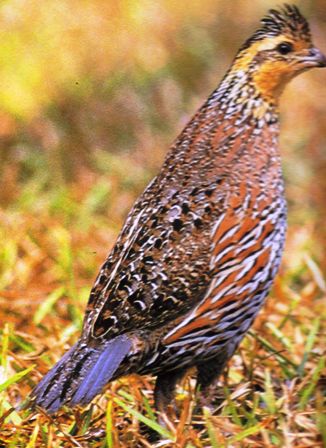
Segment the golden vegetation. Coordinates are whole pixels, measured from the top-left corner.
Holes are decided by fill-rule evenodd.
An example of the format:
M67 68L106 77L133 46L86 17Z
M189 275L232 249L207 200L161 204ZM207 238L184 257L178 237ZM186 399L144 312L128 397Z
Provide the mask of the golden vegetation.
M326 186L325 179L326 106L325 72L318 71L304 75L291 84L283 98L282 147L290 213L290 224L283 266L272 294L254 328L230 363L228 381L223 384L215 415L194 409L192 377L177 390L178 420L165 428L157 424L152 408L152 383L150 378L129 377L110 385L106 393L85 410L62 410L56 419L13 409L78 335L89 290L98 269L115 239L124 219L135 198L158 168L168 146L190 115L217 84L239 46L257 24L257 20L275 1L192 0L188 2L135 0L35 1L6 0L0 6L1 31L0 58L0 163L0 320L1 324L0 407L0 447L132 447L136 446L211 447L322 447L326 440L323 392L325 388L325 251ZM326 32L323 0L304 2L304 10L312 24L316 42L321 46ZM149 428L161 436L161 441L148 441Z

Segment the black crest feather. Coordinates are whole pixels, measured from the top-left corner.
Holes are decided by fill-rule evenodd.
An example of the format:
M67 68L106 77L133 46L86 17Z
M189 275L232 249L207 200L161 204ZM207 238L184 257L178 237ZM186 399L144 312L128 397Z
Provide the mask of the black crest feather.
M280 9L271 9L266 16L262 18L261 23L262 25L243 46L244 49L250 46L252 42L258 41L268 37L273 37L284 34L299 38L301 39L310 40L311 37L309 25L305 18L301 13L296 5L284 4Z

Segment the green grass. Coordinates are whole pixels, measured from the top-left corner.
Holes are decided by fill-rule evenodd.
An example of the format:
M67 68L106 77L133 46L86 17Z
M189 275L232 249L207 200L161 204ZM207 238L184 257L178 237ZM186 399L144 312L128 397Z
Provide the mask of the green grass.
M221 381L215 410L204 409L201 413L195 405L193 380L189 376L179 387L176 399L176 411L164 425L159 421L153 408L153 379L146 377L127 377L110 384L106 392L85 409L62 409L56 418L14 409L28 394L41 377L78 336L89 290L97 270L113 243L126 210L134 198L130 195L123 197L123 179L115 179L116 191L120 191L120 198L108 198L105 184L111 184L100 174L88 184L67 185L59 191L52 187L44 187L43 181L28 192L23 184L24 199L13 200L6 212L6 219L1 222L0 231L7 234L1 253L1 322L0 397L0 446L45 447L88 446L92 447L169 446L188 448L220 447L321 446L326 441L323 390L325 363L323 355L325 326L325 312L323 308L322 275L317 264L306 263L306 252L298 251L297 256L302 261L291 277L285 256L283 275L279 276L273 292L255 325L243 342L239 351L230 362L227 383ZM122 200L127 201L116 213L113 206ZM149 442L149 434L156 434L156 441ZM102 202L107 201L107 212ZM294 238L290 230L288 239Z
M229 364L227 380L221 378L214 409L199 411L194 398L194 380L190 374L178 389L175 412L163 426L153 408L153 378L131 376L110 384L105 392L85 409L62 409L55 418L39 413L16 409L48 370L78 338L90 288L101 264L115 241L124 219L135 199L158 169L169 144L201 102L217 84L242 41L273 2L233 0L191 0L185 9L182 2L160 0L155 2L141 1L116 2L100 0L75 3L68 0L59 2L30 0L28 8L21 8L21 2L7 1L1 5L1 44L0 191L0 448L121 447L231 448L244 447L316 448L326 446L325 373L326 290L325 275L326 220L325 147L326 137L325 74L322 70L303 75L288 87L283 97L281 144L290 222L282 268L266 306ZM324 26L321 2L301 2L312 25L317 46L323 47Z

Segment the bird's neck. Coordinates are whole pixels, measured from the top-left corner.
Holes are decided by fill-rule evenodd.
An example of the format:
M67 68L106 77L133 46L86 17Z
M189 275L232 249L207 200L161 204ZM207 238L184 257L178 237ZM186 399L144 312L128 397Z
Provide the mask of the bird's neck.
M237 169L242 170L246 167L250 167L251 172L258 172L262 169L268 169L272 165L277 177L280 177L280 161L278 145L278 138L279 130L277 101L269 101L257 90L251 77L250 73L242 72L231 68L216 90L211 95L186 126L172 147L165 161L165 165L170 173L169 178L173 176L178 183L181 177L185 175L185 165L191 169L191 178L206 177L217 170L227 171Z
M215 109L219 111L224 121L236 119L239 124L244 123L249 123L254 127L260 128L277 123L279 115L278 108L278 97L274 97L260 88L255 79L254 72L254 68L250 69L244 70L233 65L218 87L212 94L207 102L208 109Z

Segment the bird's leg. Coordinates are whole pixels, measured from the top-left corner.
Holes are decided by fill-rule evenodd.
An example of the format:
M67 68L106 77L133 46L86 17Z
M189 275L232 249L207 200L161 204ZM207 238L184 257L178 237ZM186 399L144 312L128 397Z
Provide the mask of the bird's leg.
M201 407L209 407L212 411L214 407L213 403L216 396L216 383L222 372L227 362L228 358L221 354L219 356L212 359L201 364L197 364L197 386L198 402Z
M158 413L158 421L161 426L173 431L174 423L174 418L170 419L167 414L167 411L170 404L174 397L175 388L178 381L183 377L186 372L186 368L181 370L171 371L158 374L155 385L154 392L154 405ZM147 425L141 425L141 431L150 443L154 443L158 441L160 437L156 431L152 430Z
M170 404L174 397L174 394L177 382L182 379L186 372L186 369L182 369L180 370L173 371L162 373L160 373L157 377L154 392L154 400L155 406L158 411L162 413L166 413L168 405Z

